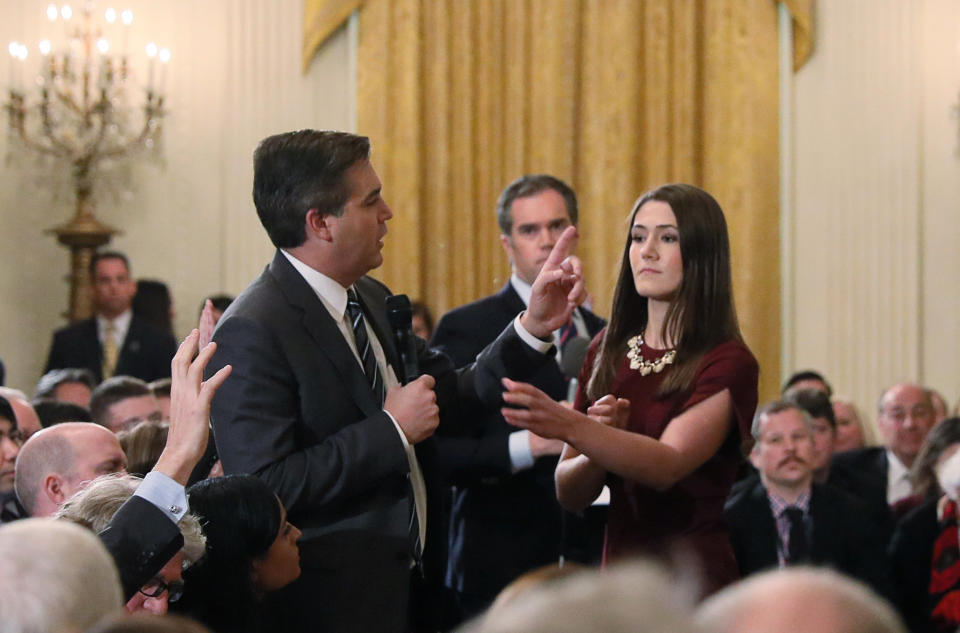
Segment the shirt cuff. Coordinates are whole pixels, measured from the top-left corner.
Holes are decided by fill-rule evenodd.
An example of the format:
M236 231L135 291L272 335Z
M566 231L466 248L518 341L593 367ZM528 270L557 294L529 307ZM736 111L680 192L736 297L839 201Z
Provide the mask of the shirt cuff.
M532 467L535 461L530 447L530 442L529 431L525 430L511 432L508 438L508 446L512 472L515 473Z
M402 429L392 414L384 408L383 412L386 414L393 424L401 439L405 452L409 453L412 449L412 448Z
M522 326L520 319L522 312L513 321L515 330L523 342L535 350L541 353L547 353L553 346L553 341L544 341L533 335Z
M173 479L164 474L157 471L151 471L146 476L141 484L133 494L140 497L159 508L172 522L177 523L185 515L188 509L188 503L185 488Z

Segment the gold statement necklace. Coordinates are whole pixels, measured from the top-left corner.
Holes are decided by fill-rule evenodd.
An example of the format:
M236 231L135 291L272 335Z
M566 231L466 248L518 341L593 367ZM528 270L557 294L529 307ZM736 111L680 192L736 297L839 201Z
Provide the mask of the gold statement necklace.
M659 373L668 365L672 364L676 357L676 349L669 350L662 356L656 360L652 361L644 359L641 348L644 343L642 333L629 339L627 356L630 362L630 368L634 370L638 370L643 377L651 373Z

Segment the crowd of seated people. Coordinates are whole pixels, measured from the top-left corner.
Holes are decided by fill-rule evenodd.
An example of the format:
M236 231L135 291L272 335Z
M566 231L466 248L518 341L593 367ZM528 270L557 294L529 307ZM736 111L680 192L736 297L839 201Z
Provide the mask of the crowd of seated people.
M254 475L222 475L208 423L210 399L230 369L201 381L213 348L195 330L167 362L173 370L156 374L157 359L120 359L125 340L100 322L113 317L125 335L163 332L158 340L167 342L168 328L138 327L126 257L108 252L93 262L91 273L100 286L99 313L85 328L58 332L48 369L36 386L33 400L14 388L0 391L0 630L84 633L138 631L253 633L272 630L270 599L300 575L299 528L290 524L278 493ZM669 565L646 559L606 568L559 562L514 580L491 608L468 621L447 623L465 632L550 631L662 631L724 633L760 631L917 632L956 630L960 623L960 512L960 417L950 417L943 397L935 390L905 381L881 392L874 422L848 398L834 395L830 383L816 371L802 371L789 378L778 401L761 404L753 419L744 470L723 510L741 580L707 596L695 562L674 553ZM90 336L116 336L117 357L68 367L53 361L70 355L63 348ZM206 303L213 320L227 308L229 297ZM142 343L140 349L166 355L165 346ZM139 364L146 372L122 372Z

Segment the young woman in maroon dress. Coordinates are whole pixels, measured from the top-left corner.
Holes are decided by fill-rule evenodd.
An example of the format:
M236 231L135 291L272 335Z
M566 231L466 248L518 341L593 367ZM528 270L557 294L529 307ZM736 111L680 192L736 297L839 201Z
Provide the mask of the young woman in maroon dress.
M594 501L606 483L610 485L611 495L603 563L642 553L664 554L679 547L695 554L702 566L705 591L712 592L737 578L737 570L721 508L733 483L757 402L758 364L741 338L732 298L728 234L722 210L709 193L690 185L673 183L647 193L634 205L608 327L593 341L581 375L581 389L573 410L565 408L530 385L506 380L504 418L543 437L563 439L566 445L555 475L560 504L576 512Z

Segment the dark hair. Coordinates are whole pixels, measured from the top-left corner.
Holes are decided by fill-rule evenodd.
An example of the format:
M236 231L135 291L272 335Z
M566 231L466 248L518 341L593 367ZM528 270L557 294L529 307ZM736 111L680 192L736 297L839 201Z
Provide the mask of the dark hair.
M578 204L576 195L572 188L560 179L546 174L529 174L520 177L509 184L500 195L497 202L496 210L498 223L502 234L509 236L512 231L513 221L512 204L516 199L534 196L546 190L554 190L563 197L571 224L578 225Z
M827 389L826 393L828 397L833 395L833 391L829 382L825 379L823 375L816 371L812 370L802 370L792 374L784 384L780 393L785 393L794 385L802 381L815 380L821 382Z
M92 422L93 418L89 410L83 406L70 402L62 401L51 398L36 398L31 403L43 428L66 422Z
M302 130L272 136L261 141L254 153L254 174L253 197L257 213L273 244L278 248L289 248L301 245L306 239L304 228L306 213L314 208L322 215L340 216L351 191L344 175L356 162L369 160L370 149L369 138L348 133L331 131Z
M130 266L128 257L124 253L117 251L102 251L93 254L90 261L88 271L91 279L95 277L96 268L99 261L109 259L119 259L123 262L129 274L130 271Z
M0 418L5 418L11 423L13 428L17 428L17 419L14 411L8 399L4 396L0 396Z
M233 295L223 294L217 294L205 298L201 304L200 309L201 314L207 300L210 300L214 309L224 312L227 309L234 299Z
M432 332L434 328L434 320L430 308L424 303L420 301L413 301L411 304L412 316L419 316L423 319L424 323L429 331Z
M911 468L910 477L914 487L915 494L927 499L939 497L943 493L936 478L935 469L936 463L946 448L955 443L960 443L960 417L949 417L936 424L927 434Z
M832 428L836 430L836 420L831 402L829 396L823 392L815 389L802 389L800 390L791 391L784 395L784 400L788 402L792 402L805 411L813 418L822 418L826 419Z
M742 341L732 295L729 241L723 211L715 199L705 191L690 184L668 184L646 193L636 201L630 215L630 227L636 214L645 203L655 200L667 203L676 217L680 240L683 274L681 283L667 311L662 330L663 340L673 340L677 353L675 364L665 373L660 389L661 396L689 389L702 355L722 342L730 340ZM589 400L595 400L608 393L615 374L626 353L627 340L645 329L648 319L647 300L636 292L629 255L631 236L628 228L608 326L604 332L599 351L587 388Z
M111 406L118 402L132 397L149 396L151 392L146 382L137 378L126 376L115 376L104 381L92 391L90 402L90 411L94 422L110 429L109 416L109 410Z
M252 581L252 565L254 560L266 554L278 535L282 516L280 501L265 483L252 475L230 475L225 477L203 480L191 486L187 492L190 510L199 517L207 540L206 554L184 573L186 588L182 610L215 631L243 631L252 624L259 600Z
M83 368L67 368L63 369L54 369L44 374L37 383L35 398L56 398L56 390L60 385L68 383L80 383L85 385L92 391L96 386L96 380L93 374L89 369Z
M155 397L170 397L172 386L172 378L161 378L148 383L148 388Z
M172 301L168 285L162 281L145 279L137 281L137 289L131 303L132 311L135 316L153 327L173 335L173 329L171 319L171 311Z

